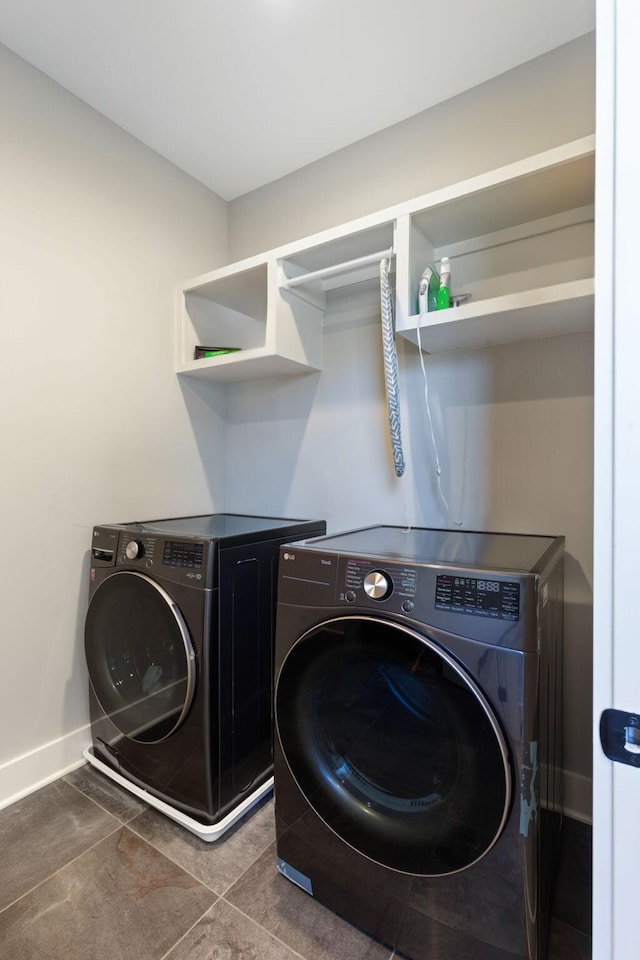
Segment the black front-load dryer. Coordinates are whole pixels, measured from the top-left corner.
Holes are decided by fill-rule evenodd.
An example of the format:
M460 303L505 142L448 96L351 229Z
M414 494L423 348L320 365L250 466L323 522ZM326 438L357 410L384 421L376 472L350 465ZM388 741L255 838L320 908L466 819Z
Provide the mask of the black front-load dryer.
M414 960L542 960L552 858L560 817L560 678L563 538L388 527L374 527L281 548L276 635L275 742L274 747L278 870L343 917Z
M276 570L280 544L325 532L325 523L227 514L216 514L146 522L103 525L93 528L89 600L85 629L85 649L89 675L92 745L84 754L88 761L157 808L207 840L214 840L272 787L272 692Z

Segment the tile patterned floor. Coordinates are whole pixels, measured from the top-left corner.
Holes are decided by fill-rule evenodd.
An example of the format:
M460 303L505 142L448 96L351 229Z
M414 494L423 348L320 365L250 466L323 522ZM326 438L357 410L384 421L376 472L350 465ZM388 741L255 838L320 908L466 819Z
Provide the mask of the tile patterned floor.
M0 811L0 958L8 960L272 960L392 960L394 954L343 921L277 874L275 867L273 804L269 799L215 844L206 844L151 809L87 766ZM589 960L590 939L569 923L554 919L548 960Z

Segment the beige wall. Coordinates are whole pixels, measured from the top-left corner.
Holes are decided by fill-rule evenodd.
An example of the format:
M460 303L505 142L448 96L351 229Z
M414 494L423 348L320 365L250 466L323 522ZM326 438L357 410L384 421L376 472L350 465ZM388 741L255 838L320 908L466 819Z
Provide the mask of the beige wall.
M83 627L88 581L88 553L92 524L211 509L220 504L224 487L225 393L182 390L174 373L173 297L176 282L225 261L227 254L227 204L0 46L0 275L0 435L2 442L2 548L0 558L2 593L2 669L0 673L0 803L79 758L82 741L89 741Z
M589 34L418 115L371 136L230 203L229 236L231 261L308 235L435 189L593 132L595 127L594 110L595 46L593 34Z
M470 529L564 534L567 540L565 646L565 759L569 809L582 816L589 816L591 761L592 447L593 390L591 334L583 334L426 358L431 402L446 491L453 516ZM353 288L348 297L332 304L325 315L324 366L321 375L234 385L229 392L227 507L325 518L331 531L380 522L448 525L436 493L433 452L425 413L424 390L417 349L400 343L404 441L409 467L403 480L396 480L390 463L385 415L378 303L376 297ZM590 35L231 203L230 242L234 259L340 223L436 187L594 132L594 43Z

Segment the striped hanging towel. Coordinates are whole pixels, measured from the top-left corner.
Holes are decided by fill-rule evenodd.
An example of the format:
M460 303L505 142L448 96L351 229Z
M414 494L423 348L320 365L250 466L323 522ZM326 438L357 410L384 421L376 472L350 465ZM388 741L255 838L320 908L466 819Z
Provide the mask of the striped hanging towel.
M382 333L386 398L393 459L396 476L401 478L405 469L405 463L402 445L401 430L398 364L395 343L391 287L389 276L390 260L385 258L380 261L380 278Z

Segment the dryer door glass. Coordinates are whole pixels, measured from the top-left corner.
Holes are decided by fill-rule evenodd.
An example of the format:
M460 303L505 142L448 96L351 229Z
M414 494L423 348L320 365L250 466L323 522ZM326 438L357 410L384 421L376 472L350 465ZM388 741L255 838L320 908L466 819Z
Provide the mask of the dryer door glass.
M357 850L382 865L407 873L428 876L458 872L480 859L493 846L507 819L511 797L511 773L507 747L498 723L481 691L459 664L430 639L404 627L370 617L353 617L330 620L303 635L290 651L281 668L276 691L277 737L292 774L310 805L335 833Z
M85 650L91 684L103 711L125 736L140 742L157 742L171 735L185 717L192 700L195 686L193 648L184 619L168 594L150 578L134 572L119 572L107 578L97 589L90 602L85 627Z

